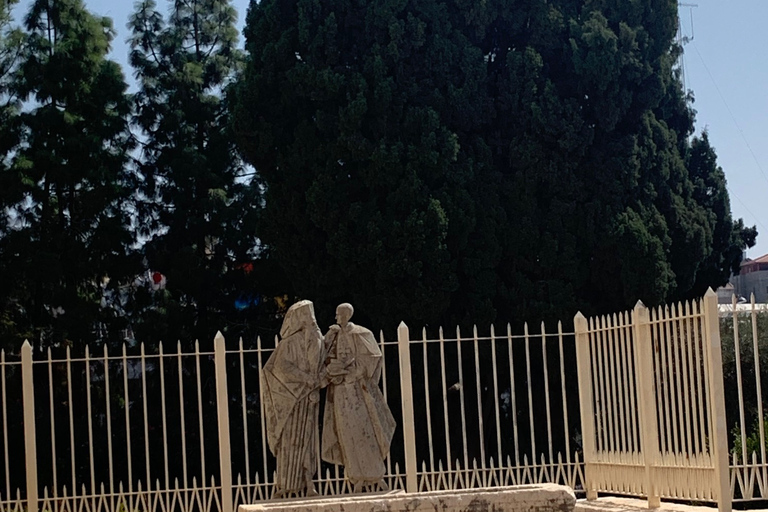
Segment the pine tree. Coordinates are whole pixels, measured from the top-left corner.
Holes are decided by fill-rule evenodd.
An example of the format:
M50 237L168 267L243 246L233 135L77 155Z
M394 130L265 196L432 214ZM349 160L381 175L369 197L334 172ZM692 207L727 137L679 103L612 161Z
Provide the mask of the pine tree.
M17 69L21 48L22 35L20 30L12 26L12 9L17 2L11 1L0 4L0 208L3 212L14 202L13 181L9 160L15 147L18 143L18 133L16 119L19 112L19 102L11 88L13 76ZM0 340L5 340L0 345L10 344L10 340L16 337L17 333L18 310L12 297L5 276L9 275L8 261L5 253L0 252ZM11 216L4 213L0 217L0 237L5 237L13 220Z
M81 343L95 339L106 340L120 328L120 311L110 306L120 283L135 272L130 248L133 243L127 201L130 191L127 163L133 141L128 128L130 104L120 66L106 57L114 33L109 19L91 15L80 0L38 0L32 3L26 16L21 61L9 88L27 107L15 118L20 140L14 152L9 155L10 167L4 173L7 214L7 227L0 242L0 252L4 266L3 291L9 295L5 306L13 310L15 342L26 337L40 346L62 343Z
M235 266L250 260L255 243L254 220L259 211L258 185L248 183L230 131L224 92L237 72L243 57L237 47L236 12L227 0L174 0L167 20L158 12L154 0L138 2L130 23L132 31L130 59L139 83L134 121L143 133L139 171L141 177L140 190L143 200L138 209L141 235L149 238L144 248L149 268L167 277L167 289L147 303L147 317L135 324L143 339L212 338L217 330L225 329L223 315L233 310L238 288L236 276L245 277Z

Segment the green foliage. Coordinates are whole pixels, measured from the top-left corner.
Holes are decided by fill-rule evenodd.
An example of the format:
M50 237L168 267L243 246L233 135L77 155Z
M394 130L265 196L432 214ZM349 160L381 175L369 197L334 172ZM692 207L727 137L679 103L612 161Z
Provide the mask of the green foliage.
M250 289L254 281L235 267L254 259L255 227L261 205L258 181L245 179L246 172L235 148L223 94L240 66L242 55L237 48L236 11L226 0L173 1L167 18L160 15L153 0L138 2L131 20L131 59L139 84L139 91L136 95L134 122L143 134L138 190L141 196L138 213L140 235L148 238L144 248L148 267L167 276L167 288L163 294L134 294L132 305L135 331L140 340L212 338L217 330L225 330L229 313L234 313L234 301L242 291Z
M762 453L760 439L760 425L757 419L751 429L744 439L744 444L742 444L741 431L737 423L731 430L731 457L735 456L740 463L751 463L753 454L757 456L757 460L761 460ZM768 417L764 417L763 422L763 432L768 434ZM768 451L768 435L764 441L766 451ZM746 446L746 452L742 451L742 446ZM744 462L744 453L746 453L747 460Z
M741 433L738 427L740 420L739 404L743 402L746 425L753 425L752 429L746 433L747 453L750 459L753 450L760 455L759 436L759 415L758 403L768 404L768 318L765 312L755 314L754 325L751 313L737 313L735 323L732 315L721 317L720 322L726 414L728 424L736 425L732 431L732 442L733 452L741 458ZM762 384L761 388L762 396L758 397L756 382L758 376ZM759 356L758 365L759 377L756 373L755 354L756 349ZM738 331L738 358L734 337ZM739 371L741 376L741 394L740 396L738 383Z
M741 219L734 222L731 217L729 200L724 172L717 164L715 150L710 146L708 134L705 130L700 137L694 137L688 150L687 165L694 188L694 195L697 203L705 207L707 214L707 228L712 234L712 250L706 259L700 264L695 283L691 291L692 296L703 295L709 285L726 283L731 274L739 274L743 248L753 246L757 235L756 228L746 228Z
M256 167L267 184L264 237L300 295L311 297L326 317L339 301L349 300L378 323L385 318L432 322L449 310L486 323L492 318L493 270L500 256L494 228L504 215L494 198L495 177L487 166L489 146L474 133L489 109L482 92L483 57L452 23L451 15L439 1L345 4L309 2L263 2L250 7L247 36L251 60L236 95L235 126L247 158ZM483 195L488 194L483 207L479 207Z
M695 117L673 66L680 50L674 45L677 5L673 0L640 3L561 0L553 2L495 0L487 2L389 0L369 1L264 0L251 4L246 27L248 61L232 100L235 132L246 160L257 168L266 185L263 237L300 295L314 298L321 315L341 300L352 300L374 325L460 323L564 317L579 309L589 314L631 307L639 298L649 305L697 294L723 283L745 245L753 244L755 232L731 221L725 183L705 134L689 143Z
M90 15L81 0L39 1L32 2L26 17L23 37L13 36L18 45L19 61L4 89L9 96L29 103L21 112L12 114L12 130L19 138L3 146L6 165L2 170L4 216L0 244L3 336L5 340L17 346L24 337L41 346L109 337L122 327L119 308L112 306L110 298L117 294L117 284L137 271L130 247L134 242L126 203L131 191L126 168L133 141L128 128L130 105L122 72L116 63L105 58L113 35L110 19Z

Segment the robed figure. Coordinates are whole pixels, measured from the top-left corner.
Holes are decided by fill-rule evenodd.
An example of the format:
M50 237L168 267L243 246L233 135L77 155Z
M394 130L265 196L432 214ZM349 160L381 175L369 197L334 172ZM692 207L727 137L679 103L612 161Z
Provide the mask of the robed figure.
M371 331L348 321L354 312L351 304L343 304L337 307L336 318L338 323L331 327L325 338L326 354L325 382L328 386L322 436L322 459L328 462L343 465L346 478L353 484L355 493L377 485L380 490L389 489L383 479L385 471L384 460L388 454L396 424L378 385L382 369L382 354Z
M307 496L317 495L312 480L317 468L317 451L316 434L318 425L320 380L325 355L322 335L316 321L312 302L305 300L292 305L287 312L280 332L281 340L262 370L262 397L265 409L268 443L277 460L277 469L275 498L306 492Z

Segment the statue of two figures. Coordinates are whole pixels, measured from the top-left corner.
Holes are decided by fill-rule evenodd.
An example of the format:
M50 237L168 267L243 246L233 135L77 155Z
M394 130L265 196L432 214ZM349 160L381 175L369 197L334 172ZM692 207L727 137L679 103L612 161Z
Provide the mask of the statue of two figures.
M367 489L388 490L384 477L384 460L388 454L396 423L378 386L382 368L382 354L371 331L350 322L353 312L351 304L341 304L336 311L336 324L323 336L316 321L312 302L305 300L290 306L280 332L281 340L262 370L262 396L264 401L269 447L277 459L276 498L304 493L308 496L318 495L312 482L317 466L316 434L318 426L320 389L327 387L321 445L322 461L343 465L346 479L352 484L355 493Z

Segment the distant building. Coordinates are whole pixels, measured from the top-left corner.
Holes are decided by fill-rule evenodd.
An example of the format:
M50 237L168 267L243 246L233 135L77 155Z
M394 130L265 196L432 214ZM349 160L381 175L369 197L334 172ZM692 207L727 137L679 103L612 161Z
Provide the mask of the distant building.
M755 294L755 299L757 303L764 303L768 302L768 254L753 260L748 258L742 261L739 276L732 276L730 281L733 285L736 295L745 298L748 302L751 294Z
M723 286L718 288L716 292L718 299L718 304L732 304L732 296L736 293L734 285L730 281ZM738 295L737 298L738 301Z

